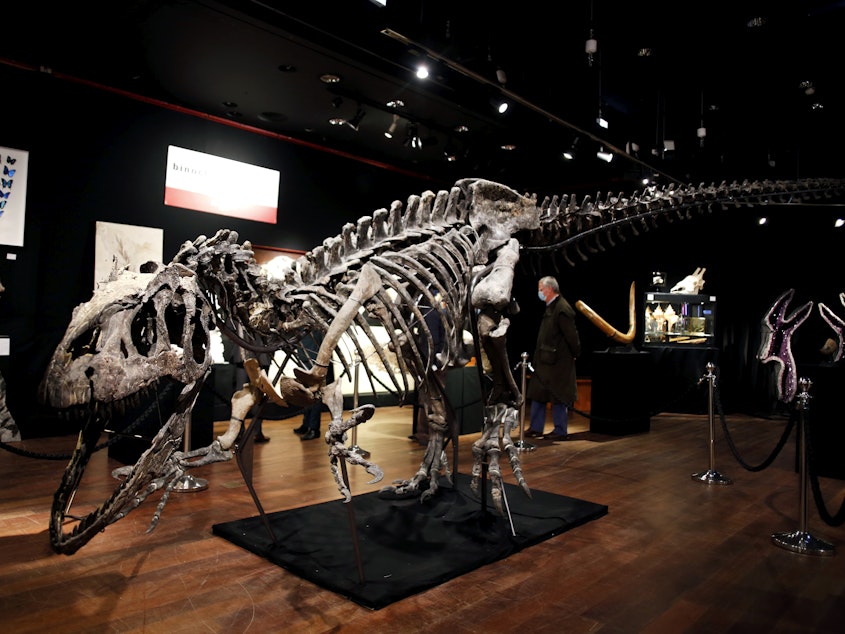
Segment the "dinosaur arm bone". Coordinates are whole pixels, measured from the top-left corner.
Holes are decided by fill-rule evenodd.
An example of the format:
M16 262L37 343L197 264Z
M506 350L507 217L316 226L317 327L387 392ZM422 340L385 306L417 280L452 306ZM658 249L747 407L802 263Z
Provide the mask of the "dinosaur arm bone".
M310 371L295 370L296 377L306 386L312 386L321 384L325 378L333 352L341 337L353 322L358 311L365 302L377 294L381 286L381 278L372 266L368 264L363 266L355 286L350 296L338 312L325 335L313 367Z
M595 325L612 339L621 343L628 344L632 342L635 336L636 330L635 297L635 283L632 282L629 295L629 328L627 333L622 333L614 328L605 320L581 300L576 301L575 307L581 312Z

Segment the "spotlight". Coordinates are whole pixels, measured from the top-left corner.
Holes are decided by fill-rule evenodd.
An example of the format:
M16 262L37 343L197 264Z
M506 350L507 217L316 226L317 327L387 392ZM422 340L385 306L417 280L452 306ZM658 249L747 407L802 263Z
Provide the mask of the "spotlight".
M416 74L417 78L422 79L426 79L429 75L429 71L426 65L422 64L417 68Z
M414 123L409 123L406 129L406 137L403 143L405 146L414 149L422 149L423 143L418 131L418 126Z
M491 98L490 103L493 107L499 114L503 114L507 111L509 107L509 103L503 99L494 97L495 98Z
M399 119L399 115L395 114L394 113L392 122L388 129L384 134L387 139L392 139L396 131L398 124Z
M563 157L567 160L574 160L577 155L577 147L580 137L575 137L573 140L571 145L569 149L563 152Z
M605 151L602 145L596 155L598 158L609 163L613 160L613 153Z
M346 122L346 125L353 129L356 133L358 131L360 124L366 113L362 108L358 108L358 109L354 117Z
M757 221L758 225L762 226L767 224L768 220L767 217L759 217Z
M845 220L841 219L843 218L839 218L835 220L834 225L837 228L841 228L844 224L845 226Z

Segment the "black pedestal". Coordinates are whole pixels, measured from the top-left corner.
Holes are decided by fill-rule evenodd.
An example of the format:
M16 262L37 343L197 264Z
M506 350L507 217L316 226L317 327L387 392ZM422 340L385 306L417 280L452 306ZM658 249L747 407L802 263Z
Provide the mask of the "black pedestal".
M651 391L653 360L649 352L617 351L594 352L592 368L590 432L614 435L625 435L650 431L650 415L652 402Z

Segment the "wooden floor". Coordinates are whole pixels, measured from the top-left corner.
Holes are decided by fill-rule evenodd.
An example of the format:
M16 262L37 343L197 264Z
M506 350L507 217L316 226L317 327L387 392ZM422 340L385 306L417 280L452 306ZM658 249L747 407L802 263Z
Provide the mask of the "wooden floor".
M0 621L4 632L148 632L177 633L310 632L507 632L700 633L845 632L845 527L824 525L810 494L806 531L836 546L833 556L806 556L773 545L771 534L801 529L799 478L795 470L794 436L772 466L760 472L746 471L733 457L718 425L715 469L734 480L730 486L703 484L690 476L710 467L708 416L662 414L651 418L651 432L621 437L591 434L586 419L577 417L571 422L572 441L553 444L538 442L536 450L521 454L530 487L609 505L609 514L512 556L374 612L308 582L212 534L211 525L257 514L234 461L200 468L196 474L210 481L206 491L173 494L154 533L145 533L157 501L150 500L70 557L51 552L47 529L50 505L66 462L28 458L0 450ZM273 511L338 499L322 439L302 443L291 431L299 420L265 422L271 443L257 446L255 482L266 510ZM359 430L356 441L386 473L383 484L415 473L423 448L410 439L411 408L382 408ZM747 464L758 464L773 450L786 421L727 417L733 439ZM109 471L118 464L101 451L86 470L86 492L78 493L76 505L102 501L111 486ZM35 453L70 453L74 436L23 441L22 447ZM827 478L820 480L831 514L837 511L845 494L845 481ZM378 488L360 468L349 469L353 493L362 494ZM458 471L470 471L470 444L478 435L461 436Z

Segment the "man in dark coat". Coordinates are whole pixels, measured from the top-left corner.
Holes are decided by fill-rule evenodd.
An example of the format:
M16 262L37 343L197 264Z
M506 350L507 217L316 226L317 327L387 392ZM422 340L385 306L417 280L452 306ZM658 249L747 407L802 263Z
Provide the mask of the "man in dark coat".
M538 296L546 305L539 329L535 351L532 364L534 371L528 386L526 395L531 401L529 437L541 437L544 433L547 403L551 403L554 426L552 433L545 435L545 439L555 441L567 439L568 409L577 399L577 380L575 362L581 351L581 345L575 322L575 310L561 295L558 283L554 277L546 276L538 281Z

